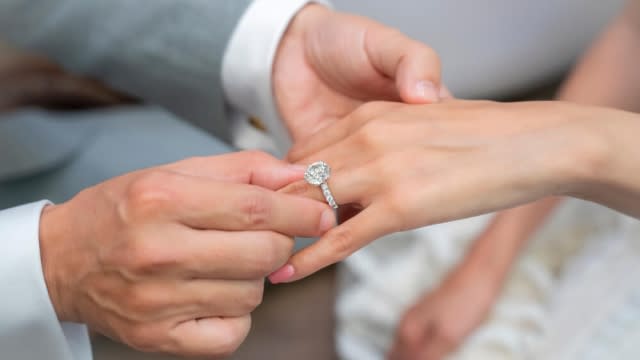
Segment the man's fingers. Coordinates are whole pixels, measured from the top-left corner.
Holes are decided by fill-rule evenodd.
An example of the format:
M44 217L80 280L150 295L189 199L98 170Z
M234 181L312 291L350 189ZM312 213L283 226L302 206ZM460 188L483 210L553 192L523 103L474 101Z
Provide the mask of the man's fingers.
M123 295L123 303L128 310L135 312L149 319L158 321L163 319L172 318L184 319L203 318L213 316L236 317L245 315L252 312L260 303L262 299L264 284L264 277L258 278L254 280L238 280L180 279L176 278L154 279L139 283ZM114 287L106 286L122 286L114 283L130 281L115 276L100 283L102 291L112 291Z
M439 57L435 51L422 43L412 40L401 33L382 26L372 30L367 34L365 46L368 56L374 67L391 79L395 79L400 96L403 101L409 103L429 103L438 102L441 82L441 66Z
M402 100L407 103L412 104L425 104L438 102L441 98L440 75L440 62L436 53L431 49L414 41L410 49L398 65L396 77L396 85Z
M186 282L181 282L179 300L188 307L190 307L188 315L193 318L204 318L213 316L234 317L241 317L254 311L261 303L263 298L264 284L264 278L251 281L240 281L218 280L214 281L206 280L194 280Z
M331 230L315 243L309 247L297 253L289 260L288 264L269 277L273 283L292 282L308 276L323 268L343 260L357 250L381 236L390 233L394 230L384 220L385 215L381 209L375 206L371 206L343 224Z
M286 163L265 153L254 151L245 151L216 156L191 158L165 166L168 169L186 175L202 177L221 182L251 184L273 190L277 189L303 177L304 173L304 168Z
M210 278L215 277L225 279L262 279L273 270L285 264L293 252L295 242L293 238L274 232L226 232L213 231L201 233L199 238L194 237L194 242L198 242L200 246L199 252L195 245L192 252L185 259L184 265L188 272L195 276Z
M252 185L215 182L206 178L185 176L179 174L158 172L142 179L130 188L130 200L131 212L152 213L164 213L183 224L196 229L209 229L233 231L264 230L273 231L293 236L319 236L334 225L331 217L332 211L327 205L321 202L276 192Z
M191 357L214 357L226 358L236 351L248 334L251 326L251 318L249 314L245 316L234 318L222 318L216 317L191 320L178 325L170 332L172 347L175 347L172 352Z
M174 232L165 230L165 238L160 235L153 243L138 250L147 254L150 266L156 266L156 270L164 271L171 274L180 279L210 279L247 280L263 278L276 269L286 263L292 253L294 245L293 238L277 233L265 231L235 231L231 232L217 231L202 231L185 228Z

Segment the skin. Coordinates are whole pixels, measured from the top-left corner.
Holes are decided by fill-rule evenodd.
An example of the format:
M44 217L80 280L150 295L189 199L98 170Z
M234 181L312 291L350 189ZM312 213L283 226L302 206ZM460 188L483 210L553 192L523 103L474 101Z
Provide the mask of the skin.
M448 275L437 288L422 295L405 313L397 327L394 343L388 356L389 360L420 359L441 359L458 348L486 319L499 296L511 268L524 245L550 213L559 200L555 197L535 203L504 211L498 214L487 229L475 240L462 261Z
M320 235L335 224L330 210L319 202L270 191L302 176L302 170L260 153L238 153L216 157L191 159L168 165L127 174L87 189L66 203L47 207L42 216L40 234L43 269L51 300L60 320L85 324L101 333L144 351L177 353L189 356L226 356L237 348L250 330L250 312L261 303L264 277L284 263L292 252L294 235ZM296 223L287 220L292 217L300 218ZM308 214L303 219L298 213Z
M523 247L562 199L558 198L549 198L534 203L501 212L494 219L492 223L477 239L460 264L446 277L438 288L423 295L405 314L398 325L395 340L388 357L392 360L409 360L413 359L430 360L442 359L461 345L464 341L487 317L504 284L506 277ZM577 66L559 93L558 98L572 102L612 107L635 112L640 112L640 71L634 62L640 57L640 8L637 2L630 4L594 44ZM466 299L475 299L471 303Z
M348 221L333 229L312 246L294 255L286 266L271 276L277 282L295 281L342 259L384 234L473 216L520 205L548 196L567 195L597 202L633 216L640 215L640 155L634 134L640 129L639 115L617 110L558 102L531 102L506 104L481 101L449 101L442 104L423 106L388 103L373 103L360 108L348 118L324 130L302 146L292 150L291 157L306 164L318 159L326 160L334 168L329 182L336 200L341 204L355 204L363 210ZM301 195L321 200L322 196L318 189L300 181L285 188L282 192Z
M368 101L380 100L397 101L414 104L425 104L437 102L443 96L448 96L446 89L441 89L440 74L440 60L433 50L421 43L410 39L398 31L362 17L335 12L319 5L309 5L294 19L282 40L274 66L273 79L277 105L295 143L299 143L326 126L344 117Z
M221 357L233 353L249 331L251 311L261 302L263 279L286 262L292 248L292 236L319 236L335 225L335 217L324 203L277 193L273 191L302 178L304 168L290 166L259 153L242 153L228 156L194 159L124 175L85 190L66 203L47 207L42 214L40 229L41 254L46 284L59 320L86 323L93 329L141 350L189 356ZM276 102L284 121L297 143L371 100L399 100L411 103L427 104L440 100L440 64L433 50L373 21L332 11L317 5L309 5L298 13L283 36L276 55L272 77Z

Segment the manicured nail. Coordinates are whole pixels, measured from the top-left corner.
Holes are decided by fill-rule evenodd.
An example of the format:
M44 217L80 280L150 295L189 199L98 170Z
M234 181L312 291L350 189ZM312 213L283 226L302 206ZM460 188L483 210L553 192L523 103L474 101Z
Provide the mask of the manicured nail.
M326 210L322 213L320 223L320 231L323 235L325 233L334 227L335 227L336 223L336 216L334 211L332 210Z
M440 100L439 91L433 82L424 80L416 82L415 90L415 94L420 100L432 102L437 102Z
M270 281L272 284L276 284L284 282L293 277L295 270L293 266L289 264L287 264L279 269L273 273L268 277Z

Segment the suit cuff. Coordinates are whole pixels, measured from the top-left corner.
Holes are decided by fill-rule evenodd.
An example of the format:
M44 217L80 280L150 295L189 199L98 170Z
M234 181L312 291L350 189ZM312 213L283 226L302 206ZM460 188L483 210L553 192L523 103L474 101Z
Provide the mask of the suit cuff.
M319 3L329 6L328 0L287 0L283 1L263 0L254 0L241 19L232 36L225 52L222 69L223 88L228 102L237 110L251 116L256 116L260 118L275 141L280 153L285 153L291 145L291 140L288 132L281 119L274 97L272 81L272 67L280 41L290 22L303 7L312 2Z
M0 211L0 295L0 346L2 358L17 359L86 360L92 357L87 329L83 325L59 322L50 300L43 273L40 256L39 235L40 216L43 208L50 203L46 201L40 202Z

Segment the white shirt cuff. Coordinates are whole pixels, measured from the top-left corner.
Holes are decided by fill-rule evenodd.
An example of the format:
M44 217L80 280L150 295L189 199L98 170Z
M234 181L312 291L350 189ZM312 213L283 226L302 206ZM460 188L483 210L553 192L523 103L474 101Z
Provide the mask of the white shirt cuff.
M222 69L223 88L228 102L236 109L246 114L259 117L277 144L278 152L282 154L287 152L291 144L291 140L288 132L282 121L274 98L272 80L272 67L280 41L290 22L301 9L310 2L315 2L330 6L328 0L254 0L241 19L232 36L225 52Z
M91 349L87 329L83 325L59 322L50 300L43 273L40 256L39 227L42 209L49 203L45 201L0 211L0 295L0 351L2 358L13 359L87 360L92 358Z

